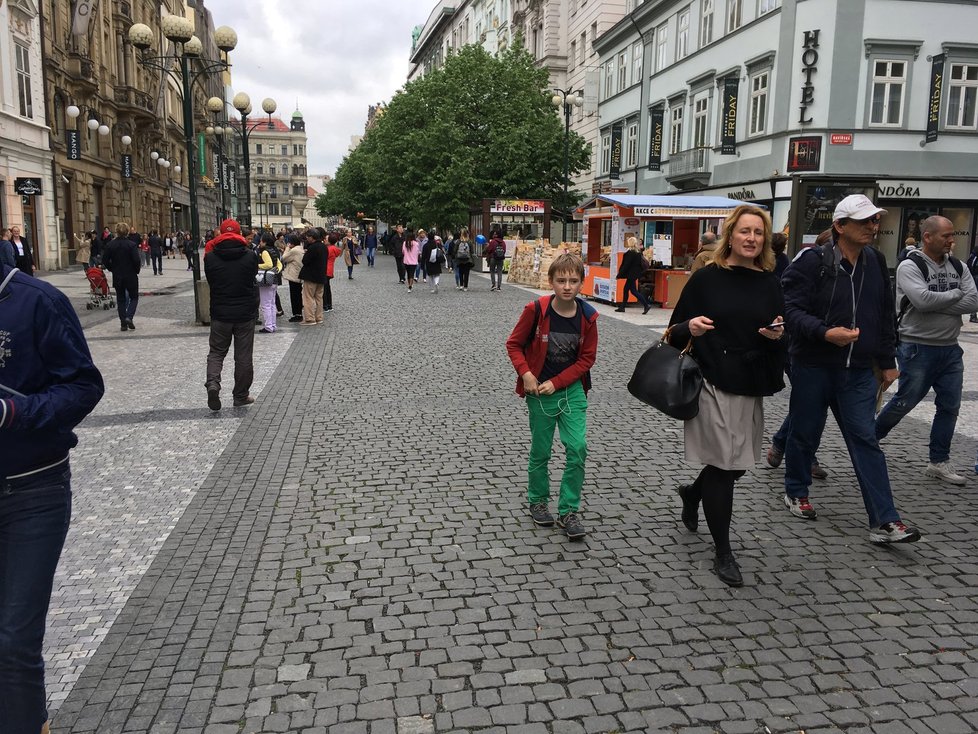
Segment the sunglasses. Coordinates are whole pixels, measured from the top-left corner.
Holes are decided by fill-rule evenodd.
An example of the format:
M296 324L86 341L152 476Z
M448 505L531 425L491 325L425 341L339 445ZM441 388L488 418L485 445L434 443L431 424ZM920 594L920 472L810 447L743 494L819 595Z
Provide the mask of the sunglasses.
M850 219L857 224L868 225L878 225L881 221L881 217L878 215L867 219L861 220Z

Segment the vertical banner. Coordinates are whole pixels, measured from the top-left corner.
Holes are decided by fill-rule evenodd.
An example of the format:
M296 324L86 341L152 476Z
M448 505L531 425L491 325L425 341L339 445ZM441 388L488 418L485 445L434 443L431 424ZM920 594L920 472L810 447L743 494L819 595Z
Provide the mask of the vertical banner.
M206 159L206 152L205 133L199 133L197 142L198 164L198 169L197 174L198 178L207 174Z
M231 187L230 183L231 181L231 168L225 161L222 165L222 186L224 190L229 190Z
M123 154L122 157L122 167L121 165L122 177L125 179L132 179L132 154Z
M80 35L87 35L91 18L95 14L98 4L97 0L75 0L72 12L72 34L77 36Z
M944 76L945 54L938 54L932 58L932 65L930 87L928 101L928 110L925 143L935 142L938 138L940 113Z
M80 143L80 133L76 130L66 130L66 142L67 160L81 160Z
M660 106L650 110L650 141L649 150L648 169L654 171L661 171L661 162L663 135L664 117L664 107Z
M621 170L622 146L623 128L623 124L617 124L612 127L610 165L609 176L613 179L619 179Z
M739 90L739 77L735 75L725 77L723 88L722 130L721 141L721 155L736 154L736 141L738 96Z

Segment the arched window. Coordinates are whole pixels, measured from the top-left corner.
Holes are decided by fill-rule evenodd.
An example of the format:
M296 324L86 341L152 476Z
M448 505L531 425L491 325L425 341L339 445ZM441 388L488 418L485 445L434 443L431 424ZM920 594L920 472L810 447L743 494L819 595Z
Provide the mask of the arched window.
M276 170L276 166L274 163L269 165L269 175L273 175L272 176L276 175L277 171Z
M298 176L299 174L299 167L297 164L293 164L292 171L292 175L294 176Z

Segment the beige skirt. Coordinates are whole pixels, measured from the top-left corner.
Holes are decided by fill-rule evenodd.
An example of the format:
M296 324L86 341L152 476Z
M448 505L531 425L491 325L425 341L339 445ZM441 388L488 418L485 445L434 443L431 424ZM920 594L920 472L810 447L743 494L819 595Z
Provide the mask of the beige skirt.
M699 411L696 417L684 422L685 460L695 466L711 465L724 470L749 470L754 467L763 447L763 432L764 428L763 401L762 397L736 395L722 391L704 379L699 401Z

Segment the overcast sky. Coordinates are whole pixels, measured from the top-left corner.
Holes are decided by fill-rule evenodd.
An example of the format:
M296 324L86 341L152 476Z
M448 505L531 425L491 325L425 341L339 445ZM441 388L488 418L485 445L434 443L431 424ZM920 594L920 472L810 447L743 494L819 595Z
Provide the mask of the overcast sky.
M351 136L363 133L369 105L389 100L406 79L413 26L424 24L438 0L205 0L205 6L212 12L215 26L228 25L236 30L240 42L231 55L233 92L246 92L259 115L263 98L272 97L278 103L277 115L288 121L297 104L305 119L308 139L309 174L333 174L349 148Z

